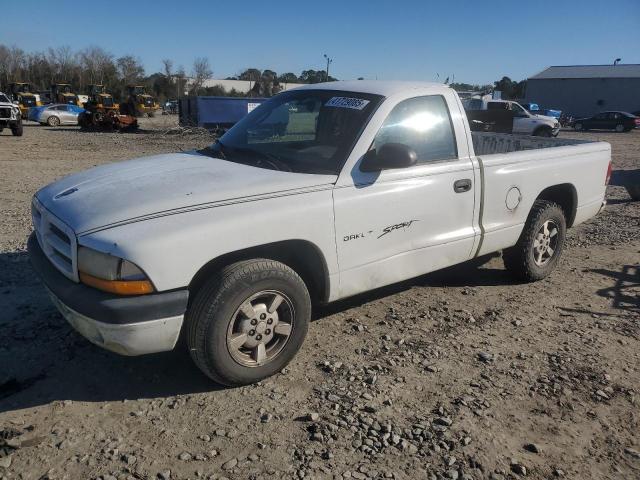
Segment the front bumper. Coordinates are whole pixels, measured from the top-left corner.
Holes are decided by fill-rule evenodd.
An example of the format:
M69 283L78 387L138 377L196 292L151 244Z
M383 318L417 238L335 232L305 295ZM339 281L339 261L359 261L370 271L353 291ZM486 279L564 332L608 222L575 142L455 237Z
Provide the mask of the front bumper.
M111 351L124 355L138 355L173 350L180 333L188 300L188 289L130 297L124 297L100 291L82 284L71 281L56 269L48 260L40 247L35 234L31 234L28 243L28 249L32 265L45 284L54 304L74 329L93 343Z

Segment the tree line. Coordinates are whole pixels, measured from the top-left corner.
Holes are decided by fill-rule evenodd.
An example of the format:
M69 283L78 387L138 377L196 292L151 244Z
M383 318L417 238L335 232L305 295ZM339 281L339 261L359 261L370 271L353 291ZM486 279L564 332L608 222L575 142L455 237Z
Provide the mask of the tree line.
M103 84L118 102L127 97L126 86L133 84L146 86L149 92L154 94L162 101L184 95L185 90L191 94L243 96L248 94L232 89L228 91L221 87L204 87L205 84L214 74L207 58L196 58L189 72L169 59L162 60L163 70L147 75L140 59L133 55L125 55L118 57L97 45L75 51L65 46L33 52L26 52L19 47L0 44L0 88L8 92L10 83L17 82L31 83L35 92L48 90L53 83L69 83L76 93L86 93L90 84ZM271 69L263 70L252 68L247 68L236 76L227 79L249 80L254 85L250 94L254 96L270 96L281 90L281 84L294 83L317 83L327 80L325 71L303 70L299 76L291 72L280 75ZM336 80L333 76L328 80Z
M100 46L92 46L75 51L65 46L33 52L26 52L16 46L8 46L0 43L0 88L7 92L11 82L26 82L32 84L35 91L47 91L52 83L69 83L77 94L86 93L90 84L103 84L118 102L126 98L126 85L143 85L161 101L179 97L186 91L190 94L208 95L269 97L279 92L288 83L304 83L308 84L338 80L332 76L327 77L325 70L306 69L297 76L293 71L280 74L270 69L247 68L235 76L226 77L230 80L244 80L252 83L249 94L232 89L227 90L220 86L205 87L206 81L213 77L213 71L206 57L195 58L191 69L188 73L183 66L176 66L172 59L162 59L162 70L151 74L147 75L139 57L130 54L117 57ZM492 89L501 90L504 98L524 98L525 81L518 82L505 77L490 85L474 85L463 83L450 83L457 90L487 91Z

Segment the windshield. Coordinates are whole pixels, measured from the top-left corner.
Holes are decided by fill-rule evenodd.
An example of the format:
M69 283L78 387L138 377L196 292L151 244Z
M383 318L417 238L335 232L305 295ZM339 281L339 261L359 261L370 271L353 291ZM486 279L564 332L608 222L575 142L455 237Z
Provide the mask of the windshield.
M338 174L346 158L369 118L384 97L378 95L332 90L293 90L278 95L263 103L227 132L213 148L219 150L227 160L253 164L260 167L303 173Z
M5 95L1 94L0 95L0 103L11 103L7 97Z
M36 106L36 101L35 96L32 96L29 95L25 96L21 96L20 102L23 106L27 107L31 107Z

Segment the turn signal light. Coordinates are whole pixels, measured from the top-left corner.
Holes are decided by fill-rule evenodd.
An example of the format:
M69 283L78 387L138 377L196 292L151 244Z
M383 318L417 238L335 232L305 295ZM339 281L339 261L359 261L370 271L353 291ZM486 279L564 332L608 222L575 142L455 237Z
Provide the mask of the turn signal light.
M105 280L79 271L79 277L82 283L103 291L120 295L141 295L151 293L155 290L149 280L133 280L129 281L115 280Z

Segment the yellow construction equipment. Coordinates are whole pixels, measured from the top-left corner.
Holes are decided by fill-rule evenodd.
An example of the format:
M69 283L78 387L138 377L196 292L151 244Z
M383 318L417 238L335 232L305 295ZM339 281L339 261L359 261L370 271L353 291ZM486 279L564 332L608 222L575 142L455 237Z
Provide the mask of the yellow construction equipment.
M72 88L70 84L59 83L57 84L51 84L51 99L52 103L61 103L74 105L83 106L76 94L72 92Z
M22 118L27 120L29 108L39 106L43 105L37 98L35 94L30 92L33 90L29 83L19 82L10 83L10 90L14 101L18 103Z
M136 117L132 115L124 115L120 113L120 106L114 100L112 95L106 92L104 85L93 84L89 86L88 101L84 103L85 111L80 114L78 118L78 122L81 127L87 129L95 128L106 130L135 130L138 126Z
M144 86L136 85L129 85L127 88L129 96L125 105L120 108L125 113L139 117L143 116L146 114L150 117L154 116L156 111L160 109L160 107L155 98L151 95L146 93L146 90Z

